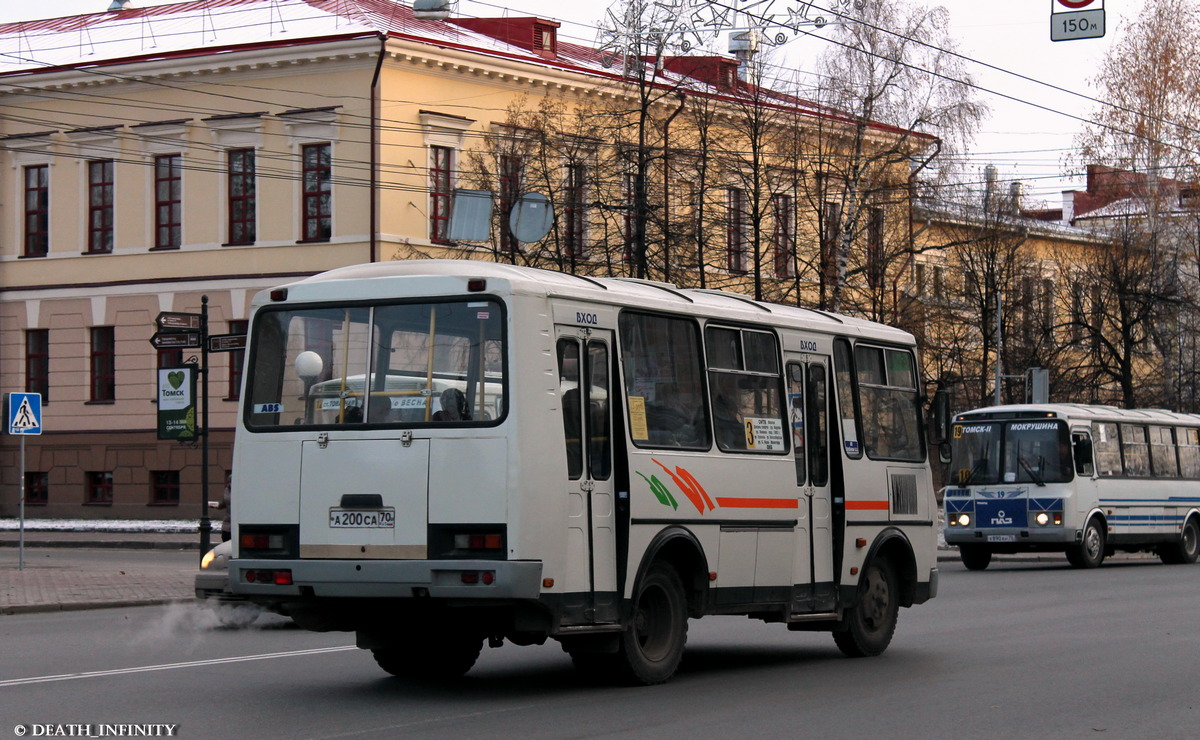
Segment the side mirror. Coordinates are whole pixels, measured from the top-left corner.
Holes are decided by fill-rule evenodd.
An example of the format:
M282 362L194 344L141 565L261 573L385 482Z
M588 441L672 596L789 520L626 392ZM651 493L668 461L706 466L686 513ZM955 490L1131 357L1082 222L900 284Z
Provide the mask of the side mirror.
M949 429L951 421L949 392L944 387L939 387L934 394L931 405L931 440L934 445L946 445L949 439Z

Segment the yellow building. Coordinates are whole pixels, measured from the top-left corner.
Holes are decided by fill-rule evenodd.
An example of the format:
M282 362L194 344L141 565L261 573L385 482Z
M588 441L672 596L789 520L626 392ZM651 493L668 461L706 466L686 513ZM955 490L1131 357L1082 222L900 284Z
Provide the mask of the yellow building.
M0 516L15 516L22 485L31 516L117 518L197 517L205 501L217 499L230 465L242 352L209 353L209 490L202 493L200 448L157 439L157 369L182 365L201 352L193 347L157 349L149 343L160 313L207 313L209 335L244 333L252 294L291 279L347 264L431 256L511 260L575 270L665 278L799 302L820 294L837 268L832 246L839 238L829 181L815 194L802 165L815 131L854 128L840 115L757 87L754 107L732 59L668 59L645 84L657 91L647 110L654 134L639 176L627 126L599 127L596 116L626 112L637 98L605 53L558 39L556 23L533 18L417 20L408 5L392 0L199 0L0 25L0 390L42 393L44 434L28 438L24 482L18 479L17 440L7 435L0 443ZM535 246L518 244L497 217L488 240L451 242L449 217L455 188L493 189L504 216L524 191L548 191L559 215L548 238ZM750 109L772 112L759 144L775 153L747 176L743 151ZM907 225L907 203L892 204L860 221L863 240L882 247L884 225ZM709 113L724 138L720 157L697 149L697 128ZM871 124L872 145L909 133ZM530 121L539 117L555 130L551 144ZM670 207L632 209L639 186L646 202ZM905 153L927 146L931 137L910 137ZM901 184L908 163L895 158Z

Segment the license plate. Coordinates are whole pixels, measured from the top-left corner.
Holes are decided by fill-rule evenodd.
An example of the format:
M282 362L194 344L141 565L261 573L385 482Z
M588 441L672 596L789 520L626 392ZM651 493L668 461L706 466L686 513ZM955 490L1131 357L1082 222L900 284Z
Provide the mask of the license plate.
M991 535L987 535L987 542L1016 542L1016 535L998 534L993 534Z
M395 528L395 512L394 508L362 510L340 509L334 508L329 510L329 527L334 528Z

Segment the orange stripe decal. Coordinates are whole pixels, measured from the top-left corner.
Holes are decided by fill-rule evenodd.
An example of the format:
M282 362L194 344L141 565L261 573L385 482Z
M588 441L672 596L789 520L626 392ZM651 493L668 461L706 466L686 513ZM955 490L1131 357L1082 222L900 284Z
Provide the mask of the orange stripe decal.
M793 499L743 498L739 497L732 498L726 497L717 497L716 502L719 507L738 508L792 509L798 508L798 499Z
M847 501L844 507L848 510L872 510L887 511L889 508L889 503L886 501Z

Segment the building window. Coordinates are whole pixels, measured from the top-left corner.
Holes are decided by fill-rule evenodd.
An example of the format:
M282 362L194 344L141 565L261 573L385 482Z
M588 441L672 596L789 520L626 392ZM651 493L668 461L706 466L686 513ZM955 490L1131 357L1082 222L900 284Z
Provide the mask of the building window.
M113 501L113 477L110 471L102 472L86 472L86 483L85 504L102 505L111 505Z
M114 327L93 327L90 332L91 338L90 365L91 387L91 402L110 402L115 400L115 344Z
M27 257L42 257L47 255L49 242L49 165L44 165L27 166L24 171L24 250L23 255Z
M183 350L179 348L171 348L167 349L161 349L157 351L157 369L181 367L184 363L183 358Z
M229 352L229 381L227 398L232 400L240 398L245 349L237 349ZM248 330L248 320L230 320L229 325L229 334L246 334Z
M26 472L24 476L24 487L25 503L33 505L46 505L48 502L48 472Z
M623 212L623 259L627 262L634 262L634 249L636 222L637 217L635 196L636 192L635 174L627 171L623 176L623 196L622 201L625 205Z
M177 249L181 243L181 218L182 212L181 189L182 174L181 165L181 154L155 156L155 249Z
M520 196L523 162L521 157L517 155L500 155L499 193L501 222L500 227L500 249L506 253L515 253L518 249L518 243L510 228L510 216Z
M564 197L563 240L564 251L566 255L579 258L585 255L586 214L585 189L586 167L580 162L567 165Z
M49 402L49 329L32 329L25 332L25 391L29 393L40 393L43 405Z
M442 146L430 146L430 239L436 242L449 242L449 228L453 182L453 148Z
M156 505L179 505L180 477L179 471L151 471L151 504Z
M328 240L331 236L331 145L327 143L304 145L302 149L303 212L302 241L317 241Z
M774 258L774 269L777 276L786 278L794 276L794 249L793 204L791 195L777 194L772 197L774 222L774 229L772 239Z
M88 209L88 254L110 253L113 248L114 203L113 160L88 161L89 202Z
M252 244L256 239L256 171L255 154L253 149L240 149L228 151L228 239L230 244Z
M745 192L739 188L727 188L727 267L732 272L742 273L746 271L746 253L747 241L746 235Z
M868 285L873 289L879 289L883 283L885 259L884 250L884 208L873 207L869 210L867 228L867 261L866 270Z
M832 285L836 283L839 274L838 265L839 244L841 237L841 227L842 209L840 203L833 201L826 201L822 207L821 241L821 271L822 285Z

